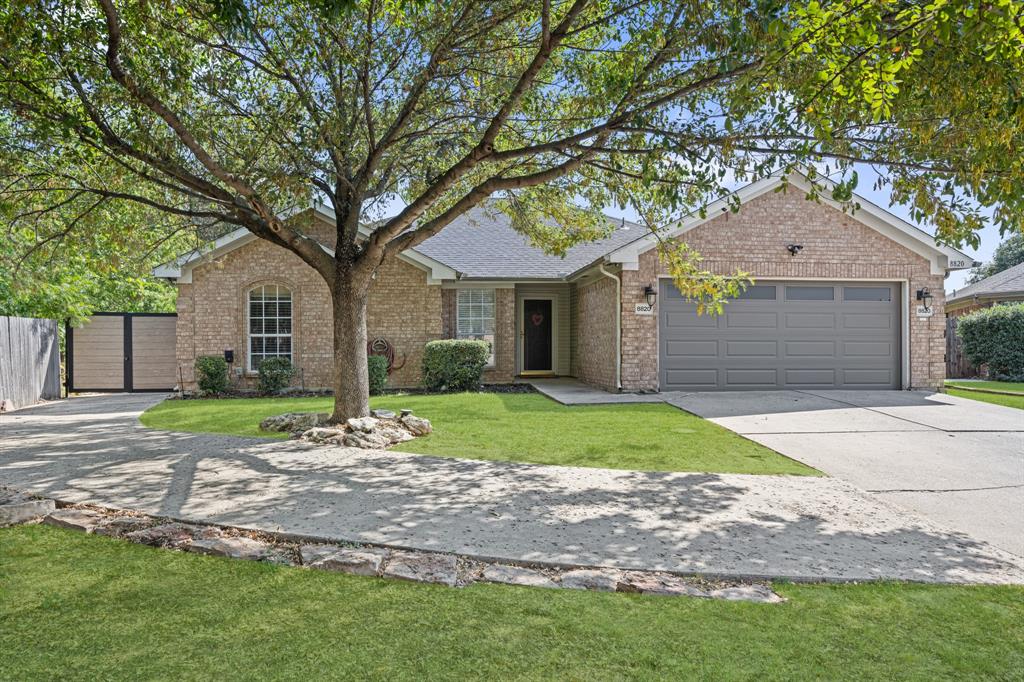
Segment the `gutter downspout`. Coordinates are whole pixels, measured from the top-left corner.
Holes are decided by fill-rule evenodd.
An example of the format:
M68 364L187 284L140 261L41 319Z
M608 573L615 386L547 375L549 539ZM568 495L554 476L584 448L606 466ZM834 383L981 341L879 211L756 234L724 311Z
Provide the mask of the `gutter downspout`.
M617 390L621 391L622 387L621 380L621 320L622 316L621 293L621 279L614 274L605 270L605 263L599 263L599 271L604 275L614 280L616 284L616 302L617 312L615 316L616 328L615 340L616 344L615 383Z

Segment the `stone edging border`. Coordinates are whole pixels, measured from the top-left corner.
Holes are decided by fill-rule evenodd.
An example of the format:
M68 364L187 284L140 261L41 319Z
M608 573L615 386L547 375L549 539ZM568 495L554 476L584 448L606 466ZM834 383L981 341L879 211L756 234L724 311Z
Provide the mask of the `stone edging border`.
M85 504L66 504L0 488L0 526L36 522L168 549L366 576L437 584L457 588L480 582L547 588L636 593L645 595L678 596L764 603L786 602L765 582L750 580L723 580L683 576L665 572L565 565L519 564L477 557L378 545L320 541L289 534L190 522Z

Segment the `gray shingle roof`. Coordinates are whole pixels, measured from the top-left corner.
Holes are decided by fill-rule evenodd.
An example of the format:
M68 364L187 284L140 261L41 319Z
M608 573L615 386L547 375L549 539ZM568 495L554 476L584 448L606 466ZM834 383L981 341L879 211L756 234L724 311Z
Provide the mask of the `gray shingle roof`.
M459 217L438 234L417 246L415 250L458 271L468 278L497 279L558 279L563 278L592 263L608 253L646 234L646 228L631 222L607 218L616 228L611 236L603 240L581 244L570 249L564 258L547 254L530 244L527 238L514 230L507 215L493 208L476 207Z
M1024 262L993 275L978 282L965 287L947 298L947 303L974 297L974 296L985 297L1013 294L1024 294Z

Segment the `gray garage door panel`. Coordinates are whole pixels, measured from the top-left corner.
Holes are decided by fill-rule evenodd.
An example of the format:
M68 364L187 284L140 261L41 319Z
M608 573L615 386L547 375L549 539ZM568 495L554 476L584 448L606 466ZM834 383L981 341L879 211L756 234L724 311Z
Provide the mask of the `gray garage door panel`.
M884 389L900 387L899 283L761 282L739 299L729 303L723 316L697 315L695 305L687 302L668 280L663 280L659 297L659 354L661 390L756 390L809 388Z

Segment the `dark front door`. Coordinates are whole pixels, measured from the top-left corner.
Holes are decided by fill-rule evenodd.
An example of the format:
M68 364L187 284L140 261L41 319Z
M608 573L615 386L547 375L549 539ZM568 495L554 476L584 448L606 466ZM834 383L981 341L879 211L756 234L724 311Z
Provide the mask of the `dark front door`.
M523 326L524 352L524 371L549 371L553 370L552 355L552 301L548 299L524 299L523 304L524 318L522 322Z

